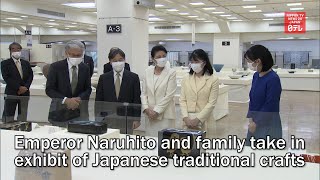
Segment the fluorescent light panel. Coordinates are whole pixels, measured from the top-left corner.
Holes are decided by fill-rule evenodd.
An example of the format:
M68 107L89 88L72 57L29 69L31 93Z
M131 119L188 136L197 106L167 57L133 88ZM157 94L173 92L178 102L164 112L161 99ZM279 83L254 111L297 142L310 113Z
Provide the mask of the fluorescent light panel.
M232 15L227 15L229 14L225 15L219 15L222 17L230 17Z
M269 13L263 15L266 17L284 17L284 12L280 12L282 13Z
M205 10L215 10L217 8L211 7L208 7L204 8L201 9Z
M243 8L248 9L252 8L256 8L256 6L255 5L252 5L248 6L242 6Z
M266 21L271 21L275 19L272 18L267 18L262 20Z
M24 19L18 18L5 18L8 20L14 20L19 21Z
M194 3L190 3L188 4L196 6L205 5L203 2L192 2Z
M259 12L263 12L260 10L251 10L248 12L254 12L252 13Z
M288 3L287 6L301 6L303 4L301 3Z
M155 7L163 7L165 5L159 4L155 4Z
M167 9L167 11L172 12L176 12L180 10L175 9Z
M178 13L181 15L189 15L189 13Z
M66 4L61 4L63 5L71 7L80 8L96 8L96 7L95 3L64 3Z
M225 12L211 12L214 14L223 14Z
M291 8L289 9L293 11L296 10L304 10L303 6L302 8Z
M189 16L187 17L193 18L197 18L199 16Z

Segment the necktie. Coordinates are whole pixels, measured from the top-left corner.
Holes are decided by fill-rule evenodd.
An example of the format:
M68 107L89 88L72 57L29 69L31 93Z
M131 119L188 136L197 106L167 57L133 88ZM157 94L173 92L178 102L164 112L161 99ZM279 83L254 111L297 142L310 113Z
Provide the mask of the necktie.
M22 80L23 78L23 74L22 67L20 61L21 60L17 60L16 62L16 66L18 70L21 77Z
M117 73L117 76L115 84L116 96L118 100L120 89L120 73Z
M78 81L77 68L76 66L72 66L72 79L71 83L72 93L74 95L77 85Z

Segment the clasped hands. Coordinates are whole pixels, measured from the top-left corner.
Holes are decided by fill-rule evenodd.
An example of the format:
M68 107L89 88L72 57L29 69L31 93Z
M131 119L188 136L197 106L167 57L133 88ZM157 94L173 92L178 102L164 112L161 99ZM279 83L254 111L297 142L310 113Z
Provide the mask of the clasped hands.
M144 112L148 117L150 120L156 120L158 118L159 114L160 113L158 113L152 109L151 108L147 108Z
M199 129L198 125L202 123L201 122L198 118L192 119L188 117L184 117L186 118L183 118L183 120L188 128L195 129Z
M19 95L26 93L28 90L28 88L24 86L20 86L17 93Z
M75 109L79 108L79 106L81 102L81 98L79 97L75 97L73 98L66 98L65 102L64 103L67 107L67 109L75 110Z
M250 119L249 117L249 121L248 128L249 132L254 133L255 133L257 125L256 124L251 117Z

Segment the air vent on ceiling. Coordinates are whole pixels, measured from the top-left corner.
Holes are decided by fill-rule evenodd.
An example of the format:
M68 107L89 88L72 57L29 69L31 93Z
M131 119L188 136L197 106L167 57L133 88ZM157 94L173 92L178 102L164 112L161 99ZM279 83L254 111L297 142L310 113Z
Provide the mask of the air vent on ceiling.
M284 23L270 23L269 26L284 26Z
M62 17L65 18L65 13L63 13L52 11L41 9L37 9L37 12L40 14L44 14L58 17Z
M182 27L180 26L156 26L153 28L158 29L179 29Z

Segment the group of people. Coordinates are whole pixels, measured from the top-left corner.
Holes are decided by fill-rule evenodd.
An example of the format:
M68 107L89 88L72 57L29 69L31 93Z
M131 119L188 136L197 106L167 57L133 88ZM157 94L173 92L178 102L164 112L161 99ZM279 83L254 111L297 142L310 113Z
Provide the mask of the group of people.
M122 133L131 134L133 130L140 126L141 113L145 113L146 121L146 135L156 136L159 130L176 127L176 108L174 97L177 88L176 73L168 64L167 51L164 46L158 45L152 48L151 57L154 64L148 67L145 72L142 89L140 85L140 79L138 75L130 71L130 66L126 62L125 53L119 48L111 48L108 57L110 63L104 64L104 73L100 76L96 90L95 105L96 120L107 121L109 125L120 129ZM45 92L52 100L49 112L49 122L55 125L65 125L68 121L77 119L88 120L88 102L91 92L91 78L93 71L89 63L84 62L85 45L79 41L73 40L65 45L66 59L51 64L49 69ZM268 49L260 45L255 45L246 52L244 57L247 61L249 68L256 71L253 76L252 88L250 92L250 102L247 117L249 121L247 137L265 138L268 134L272 138L282 138L282 130L279 112L281 89L281 84L278 75L272 70L273 62L272 56ZM208 133L214 131L214 125L213 110L217 102L219 91L219 79L215 76L207 53L201 49L195 49L189 57L190 65L190 72L182 79L180 100L181 118L184 129L204 130ZM11 58L1 62L2 75L7 85L5 93L9 96L26 97L30 95L29 89L33 78L33 74L29 62L21 59L21 45L13 42L9 47ZM19 113L26 119L27 105L22 108L22 104L29 102L13 98L6 98L4 116L13 118L17 103L19 108ZM126 124L126 127L116 127L120 124ZM130 117L123 123L124 116Z

